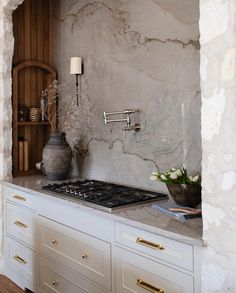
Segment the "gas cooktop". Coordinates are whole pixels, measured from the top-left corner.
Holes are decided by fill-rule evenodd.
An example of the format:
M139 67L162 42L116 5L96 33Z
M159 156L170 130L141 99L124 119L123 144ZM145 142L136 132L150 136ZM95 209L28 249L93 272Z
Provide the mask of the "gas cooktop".
M168 196L163 194L120 185L94 180L86 180L82 181L76 180L78 181L73 181L57 183L49 184L43 187L45 190L67 196L80 199L107 209L111 211L112 210L130 205L138 204L143 203L160 200L168 198Z

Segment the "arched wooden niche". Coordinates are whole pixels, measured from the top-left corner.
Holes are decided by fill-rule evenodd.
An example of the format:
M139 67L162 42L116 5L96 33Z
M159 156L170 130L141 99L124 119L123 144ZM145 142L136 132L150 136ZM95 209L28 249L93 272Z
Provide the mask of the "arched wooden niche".
M19 109L25 108L29 110L31 107L40 108L41 92L49 86L56 78L56 73L55 69L44 63L33 60L25 61L18 64L13 68L13 98L12 102L13 106L13 176L33 175L39 173L35 166L36 163L42 161L42 151L44 146L48 140L51 130L50 122L45 121L31 122L28 117L27 121L19 121ZM25 163L22 171L22 145L18 143L23 140L28 141L28 169ZM23 160L25 160L27 156L25 152L25 159L23 156ZM54 112L56 109L52 109Z

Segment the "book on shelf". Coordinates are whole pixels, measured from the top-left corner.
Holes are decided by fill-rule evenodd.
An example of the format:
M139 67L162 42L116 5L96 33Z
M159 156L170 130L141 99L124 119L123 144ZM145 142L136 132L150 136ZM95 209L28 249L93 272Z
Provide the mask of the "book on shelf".
M18 142L18 148L19 164L18 168L19 172L28 171L29 169L29 143L28 141L21 138L20 138Z

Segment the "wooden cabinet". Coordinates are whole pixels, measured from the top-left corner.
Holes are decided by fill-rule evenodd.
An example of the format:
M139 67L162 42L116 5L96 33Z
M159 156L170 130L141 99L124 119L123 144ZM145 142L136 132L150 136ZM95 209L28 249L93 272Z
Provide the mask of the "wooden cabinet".
M85 292L94 293L126 293L130 292L139 293L151 292L178 293L200 293L200 247L188 244L139 228L137 222L130 225L120 222L117 218L102 212L97 213L94 209L68 203L64 200L38 192L37 193L4 185L3 191L4 197L4 273L21 287L42 293L58 292L63 293Z
M29 112L30 108L36 108L40 109L40 103L41 93L56 77L56 72L53 68L52 59L53 46L52 37L52 31L53 23L52 16L54 4L53 0L26 0L13 12L13 28L15 41L14 46L13 69L12 73L13 81L13 151L13 176L32 175L38 173L34 163L42 161L42 151L44 146L48 140L51 130L50 123L43 121L30 121L29 117L23 119L19 119L20 110L22 111ZM24 145L18 140L27 142Z

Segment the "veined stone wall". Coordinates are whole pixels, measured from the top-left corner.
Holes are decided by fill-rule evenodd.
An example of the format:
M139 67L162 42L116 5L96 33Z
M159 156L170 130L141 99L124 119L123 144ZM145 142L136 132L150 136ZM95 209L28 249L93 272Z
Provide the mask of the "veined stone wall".
M75 89L75 76L70 76L69 64L71 56L82 56L84 61L84 73L82 77L81 100L79 107L76 106L76 99L71 90L67 90L60 96L63 110L61 114L67 118L62 123L62 129L66 132L68 141L72 146L78 139L83 157L79 157L79 167L80 175L84 177L113 182L166 192L165 185L149 179L152 171L180 166L184 163L193 174L200 172L201 162L200 110L201 106L199 66L200 62L199 43L199 0L144 0L103 0L99 1L87 0L74 1L70 0L61 0L56 19L55 63L59 74L59 80L63 83L69 83L70 89ZM132 121L141 123L141 129L137 134L133 131L127 132L121 131L125 124L117 123L105 125L103 119L103 112L121 111L127 109L140 109L140 114L131 116Z
M235 134L236 130L236 105L235 100L236 92L236 22L236 5L234 0L200 0L201 15L200 24L202 49L201 50L201 64L202 98L203 105L202 110L203 166L203 203L204 237L209 246L204 249L202 265L202 292L206 293L229 292L236 292L236 287L235 281L236 261L235 247L236 241L235 231L236 227L235 215L236 207L236 174L235 170L236 162ZM11 12L23 0L1 0L0 5L0 111L0 180L11 175L11 65L13 46Z
M236 292L236 280L235 276L236 268L236 255L235 251L236 241L236 132L236 4L235 0L200 0L200 9L201 77L202 103L202 145L203 157L202 162L203 196L203 204L204 240L206 240L208 246L203 250L202 269L202 293L232 292Z

